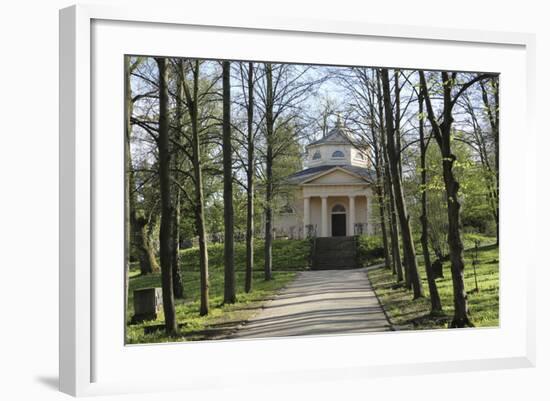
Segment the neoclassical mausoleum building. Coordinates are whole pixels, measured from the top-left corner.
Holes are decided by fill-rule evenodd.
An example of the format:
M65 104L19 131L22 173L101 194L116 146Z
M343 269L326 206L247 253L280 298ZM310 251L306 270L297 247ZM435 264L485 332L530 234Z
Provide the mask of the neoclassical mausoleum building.
M338 120L335 126L325 137L306 146L304 165L305 169L294 174L286 179L292 195L287 206L275 216L274 226L277 235L284 235L292 238L346 236L361 234L373 234L374 230L372 219L373 192L372 188L373 174L366 148L360 148L353 144L350 134Z

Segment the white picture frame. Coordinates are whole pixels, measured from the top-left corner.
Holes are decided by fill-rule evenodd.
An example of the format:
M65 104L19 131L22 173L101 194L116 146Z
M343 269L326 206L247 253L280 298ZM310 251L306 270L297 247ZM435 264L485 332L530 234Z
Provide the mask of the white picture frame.
M264 374L269 372L269 381L321 380L441 372L528 367L535 365L534 262L529 251L523 259L505 246L515 240L529 250L534 246L521 233L534 231L536 216L534 197L535 180L528 172L535 170L535 156L530 149L515 149L513 155L517 163L514 171L505 164L511 160L513 145L510 133L518 130L534 142L532 110L534 100L534 35L517 33L440 29L416 26L378 25L365 22L310 20L261 16L253 19L227 15L182 15L176 10L153 8L117 8L101 5L78 5L60 11L60 390L75 396L101 394L184 389L199 389L204 386L234 386L237 375L245 373L261 381ZM321 41L336 54L335 40L345 53L347 46L373 48L401 46L402 55L386 56L385 66L408 67L407 51L418 46L433 46L444 55L447 47L477 55L470 60L458 62L444 59L410 67L476 69L485 62L510 61L502 81L503 133L501 160L502 168L501 326L496 329L456 330L263 340L230 341L126 347L115 330L113 343L108 337L116 318L123 325L123 311L116 309L109 317L104 304L121 304L123 287L118 285L124 266L114 261L114 283L101 270L110 257L119 261L123 246L119 236L124 227L115 226L111 234L104 231L110 210L105 212L112 200L114 221L119 221L123 203L118 193L106 192L117 188L123 175L117 145L122 146L122 130L108 152L105 140L116 138L117 132L100 125L109 120L116 129L117 100L110 104L112 116L104 119L103 89L117 90L120 84L93 86L110 80L110 73L118 74L122 81L122 59L117 55L142 53L149 46L148 54L197 57L216 55L220 58L248 58L266 60L266 49L253 44L239 49L214 49L214 39L230 34L252 42L256 34L271 42L275 61L300 61L306 48L284 49L281 41L311 41L313 53ZM184 357L195 369L168 376L164 370L147 378L130 378L131 366L139 362L151 363ZM373 351L391 344L396 355L410 342L420 345L455 340L456 349L423 358L413 351L385 358ZM181 49L175 41L167 42L153 51L146 39L167 37L181 30L182 34L200 38L203 50L196 48L193 54L178 54ZM224 364L238 359L243 353L271 358L269 364L253 364L251 368L237 361L232 373L221 375ZM219 370L203 371L198 357L219 358ZM367 358L360 350L343 356L345 347L368 347L372 348ZM120 246L120 252L100 250L102 240ZM290 367L276 356L285 352L296 357ZM305 60L322 63L330 60L326 54ZM344 64L364 63L359 54L356 61L350 55ZM508 298L508 289L518 295L513 306ZM124 32L130 30L138 43L130 43ZM485 60L487 49L493 49L493 60ZM102 178L110 170L113 176L108 182ZM506 183L519 182L515 191ZM517 272L508 266L519 265L522 269ZM120 62L120 70L108 69ZM470 349L474 340L480 349ZM97 237L98 231L106 235L106 239ZM519 112L504 114L513 107ZM110 132L114 137L105 137L103 132Z

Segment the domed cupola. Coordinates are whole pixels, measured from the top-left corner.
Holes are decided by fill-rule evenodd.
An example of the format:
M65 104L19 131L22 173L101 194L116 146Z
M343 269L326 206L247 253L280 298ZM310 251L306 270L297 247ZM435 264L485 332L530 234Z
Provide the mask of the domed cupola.
M346 128L338 115L335 126L329 131L327 135L320 139L311 143L306 146L306 154L305 167L309 168L327 165L351 165L361 167L368 167L368 158L366 153L366 149L360 149L353 144L351 132Z

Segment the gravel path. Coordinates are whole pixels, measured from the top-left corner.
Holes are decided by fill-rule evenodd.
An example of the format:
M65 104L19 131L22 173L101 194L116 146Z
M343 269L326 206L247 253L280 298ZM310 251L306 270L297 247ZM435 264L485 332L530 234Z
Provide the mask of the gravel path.
M230 338L257 338L289 336L331 334L358 333L391 330L390 325L381 307L364 269L343 270L304 271L299 273L294 281L290 284L273 300L266 305L262 311L247 322Z

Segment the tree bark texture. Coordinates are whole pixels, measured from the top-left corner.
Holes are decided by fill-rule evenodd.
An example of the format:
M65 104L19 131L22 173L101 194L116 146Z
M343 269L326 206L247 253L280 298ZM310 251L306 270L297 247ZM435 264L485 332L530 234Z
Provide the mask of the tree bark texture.
M130 179L133 168L131 160L131 150L130 145L132 129L131 120L133 109L132 95L130 79L130 56L125 56L124 60L125 76L125 99L126 103L125 112L125 147L126 163L125 167L126 171L125 182L125 259L125 311L128 305L129 279L131 232L131 223L130 219L132 206L130 201L131 189Z
M374 120L374 104L370 103L371 122L370 126L373 140L372 140L374 155L375 168L377 183L375 189L379 206L380 222L383 243L385 264L387 268L392 268L392 263L389 248L389 244L387 232L385 206L385 200L384 179L382 170L383 160L381 153L380 145L378 141L378 135Z
M140 267L140 273L143 275L160 271L160 268L157 262L155 251L151 243L152 227L154 223L144 216L135 216L130 220L132 220L134 244L138 252Z
M163 295L163 304L165 319L165 327L167 334L171 335L177 333L177 325L175 311L172 277L172 217L170 167L169 127L168 114L168 90L166 60L165 58L156 58L159 74L159 125L158 142L159 164L159 172L161 207L160 238L160 254L161 276Z
M272 226L273 213L272 209L273 185L273 141L274 129L273 106L273 86L272 67L269 63L265 64L266 74L266 188L265 223L264 274L265 281L272 280L272 241L273 237Z
M499 129L500 115L499 110L500 106L499 97L499 83L498 78L492 78L489 83L493 97L494 104L492 105L489 99L489 94L485 85L482 81L480 84L482 91L482 97L486 112L491 128L495 150L494 148L495 155L494 170L495 182L493 188L489 188L489 193L493 210L493 216L495 220L496 228L496 243L499 244L500 233L499 224L500 219L499 218ZM488 166L490 161L486 160Z
M247 218L246 241L246 261L245 284L245 292L249 293L252 289L254 258L254 201L255 179L255 150L253 126L254 110L254 65L251 61L248 65L248 94L247 117L247 207Z
M224 186L224 303L236 303L236 297L235 269L234 252L234 241L233 237L234 231L233 188L232 161L231 124L231 106L230 73L231 63L225 60L222 64L223 107L223 164Z
M180 231L179 226L181 210L181 196L180 189L176 187L175 192L173 211L173 221L172 228L173 226L172 247L172 263L173 285L174 297L178 299L183 299L184 295L184 290L179 263L180 239Z

